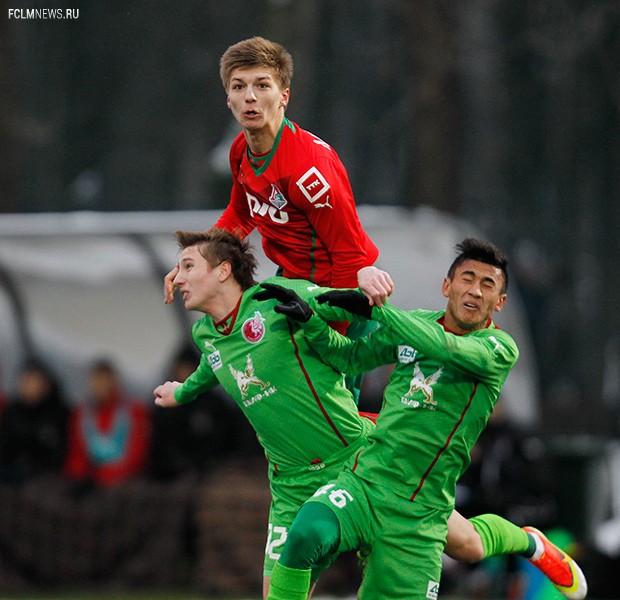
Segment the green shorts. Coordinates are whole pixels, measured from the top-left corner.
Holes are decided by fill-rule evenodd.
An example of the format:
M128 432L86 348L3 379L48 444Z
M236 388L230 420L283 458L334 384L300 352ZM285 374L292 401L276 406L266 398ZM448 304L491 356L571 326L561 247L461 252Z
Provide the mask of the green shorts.
M442 553L446 542L448 517L453 510L433 509L395 495L388 486L369 485L347 468L335 481L319 489L309 501L323 503L335 513L340 523L340 553L356 549L367 555L362 586L357 597L361 600L437 599L442 563Z
M303 504L322 486L327 482L336 479L340 474L349 460L366 444L368 434L374 429L375 425L370 419L363 419L363 432L357 439L331 456L324 462L317 465L301 467L293 471L270 473L270 489L272 498L270 507L267 540L265 551L263 574L266 577L271 576L274 564L279 559L282 547L286 540L291 525L297 513ZM324 566L316 569L313 580L318 579L318 575Z

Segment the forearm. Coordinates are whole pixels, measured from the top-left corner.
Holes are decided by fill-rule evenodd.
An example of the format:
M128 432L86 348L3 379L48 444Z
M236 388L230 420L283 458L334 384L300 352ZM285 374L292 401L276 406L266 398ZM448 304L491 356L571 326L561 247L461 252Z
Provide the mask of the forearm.
M353 340L331 329L322 319L315 315L306 323L302 325L306 337L309 343L325 362L340 372L353 375L366 372L379 366L392 363L395 359L394 343L390 336L390 332L386 330L376 332L371 335L359 339Z
M517 360L518 352L513 340L505 333L496 329L482 330L461 336L448 332L438 322L429 320L396 307L387 305L382 308L373 307L371 314L373 318L389 328L403 341L413 346L419 351L440 361L454 366L474 375L481 380L495 380L498 374L510 369Z

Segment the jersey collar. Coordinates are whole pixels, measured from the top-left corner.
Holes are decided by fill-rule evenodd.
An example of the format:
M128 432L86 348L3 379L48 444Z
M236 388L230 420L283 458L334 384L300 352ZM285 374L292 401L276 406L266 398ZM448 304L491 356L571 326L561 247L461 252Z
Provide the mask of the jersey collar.
M251 152L249 146L246 146L246 157L256 176L260 176L268 167L279 145L283 130L285 125L295 132L295 126L288 118L284 117L282 123L274 141L273 147L268 154L260 156L254 156Z
M214 326L217 331L224 336L228 336L232 331L234 327L239 310L243 295L241 295L236 305L233 309L228 315L218 322L214 322Z

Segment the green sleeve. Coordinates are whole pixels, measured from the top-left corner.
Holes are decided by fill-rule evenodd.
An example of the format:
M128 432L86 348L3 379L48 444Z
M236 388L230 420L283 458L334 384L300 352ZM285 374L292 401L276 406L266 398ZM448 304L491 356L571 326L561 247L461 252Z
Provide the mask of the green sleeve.
M395 345L391 334L386 328L382 328L366 337L354 340L340 334L334 330L319 316L314 315L307 323L302 324L304 334L309 343L325 362L340 372L353 375L366 372L379 366L395 362Z
M496 328L488 328L474 331L466 335L458 335L448 332L437 321L430 321L415 313L406 311L393 306L386 305L382 308L374 307L372 311L373 318L389 328L401 339L425 354L445 363L450 364L474 376L481 381L491 381L510 370L517 360L519 353L514 340L505 332Z
M310 297L306 298L314 312L318 314L323 320L330 322L340 322L344 321L353 322L366 321L370 320L358 315L347 311L341 308L331 306L327 303L320 304L316 301L316 297L322 293L328 291L333 291L329 288L321 288L323 289L316 290ZM362 294L361 290L356 290L361 294Z
M206 356L202 353L198 368L187 378L183 384L176 389L174 393L175 399L178 404L184 404L194 401L197 397L211 389L217 385L218 381L213 372Z

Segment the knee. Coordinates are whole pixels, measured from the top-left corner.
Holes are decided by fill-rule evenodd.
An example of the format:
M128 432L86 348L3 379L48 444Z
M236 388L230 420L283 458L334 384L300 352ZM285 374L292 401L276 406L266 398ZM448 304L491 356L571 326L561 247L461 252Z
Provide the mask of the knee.
M315 506L311 503L303 506L290 528L281 556L281 562L286 566L296 568L309 568L316 564L320 559L336 550L339 542L339 527L337 518L330 510L321 505Z
M321 547L324 542L321 528L315 522L305 522L301 523L294 523L289 532L286 541L286 545L289 551L297 556L311 554L315 554L317 549Z
M449 531L445 552L453 559L471 563L475 563L483 560L485 556L485 552L481 537L473 526L468 522L469 526L463 527L457 532Z

